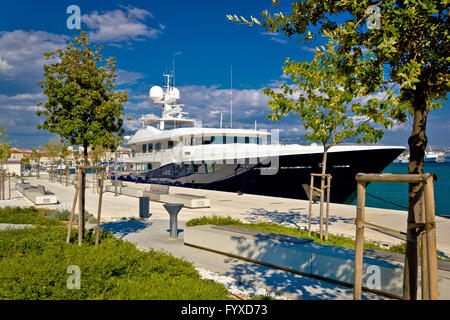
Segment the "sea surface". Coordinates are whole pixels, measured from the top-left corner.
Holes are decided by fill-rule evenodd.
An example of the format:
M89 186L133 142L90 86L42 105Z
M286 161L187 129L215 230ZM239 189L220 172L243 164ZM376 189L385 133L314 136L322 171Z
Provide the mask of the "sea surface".
M377 182L375 183L370 183L366 190L366 205L372 207L402 210L407 210L408 202L408 184L404 183L384 183ZM450 216L450 165L449 161L444 163L424 163L424 172L436 174L438 178L437 182L434 185L435 207L435 214L438 215ZM391 163L382 173L395 173L408 174L408 163ZM352 203L356 205L356 200Z

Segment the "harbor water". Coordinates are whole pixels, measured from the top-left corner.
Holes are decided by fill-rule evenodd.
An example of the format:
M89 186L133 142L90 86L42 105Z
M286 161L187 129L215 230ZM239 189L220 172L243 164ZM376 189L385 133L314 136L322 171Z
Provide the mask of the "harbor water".
M408 184L404 183L384 183L371 183L367 188L366 205L372 207L402 210L407 210L408 204ZM435 203L436 207L435 211L436 215L446 216L450 217L450 165L449 161L444 163L424 163L424 172L436 174L439 180L434 185ZM408 163L391 163L382 173L407 174L408 172ZM356 205L356 199L352 204Z

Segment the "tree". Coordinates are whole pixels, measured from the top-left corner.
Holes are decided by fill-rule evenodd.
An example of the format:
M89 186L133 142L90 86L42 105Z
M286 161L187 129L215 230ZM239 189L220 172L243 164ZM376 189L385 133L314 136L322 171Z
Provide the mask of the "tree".
M101 163L102 156L103 157L108 151L107 149L101 146L95 146L92 151L91 153L92 159L92 163L96 165Z
M362 83L354 83L351 90L343 90L347 79L347 74L339 73L337 69L338 57L335 50L337 43L331 40L325 47L317 48L314 59L310 62L303 61L299 62L292 61L287 57L283 70L285 75L289 76L298 88L285 84L281 85L282 93L269 89L264 89L263 93L273 98L268 103L273 112L268 116L272 120L278 120L283 116L293 113L298 116L307 132L305 139L313 141L320 141L324 148L322 166L322 175L326 174L328 149L348 139L357 138L358 143L365 142L375 143L384 136L384 129L392 127L394 122L396 116L395 107L397 103L393 90L386 88L386 94L383 100L373 97L365 101L357 98L364 96L366 88ZM320 217L323 217L323 192L321 192L320 203ZM372 54L367 50L365 54L366 63L370 63ZM325 176L321 177L321 190L324 190ZM322 237L322 229L319 233Z
M0 167L1 171L0 180L0 199L3 200L5 199L5 193L4 176L5 172L3 168L3 163L6 162L11 155L11 148L8 142L5 141L5 140L7 136L5 132L5 127L0 127Z
M40 172L40 159L42 156L38 149L34 148L33 148L31 153L30 158L34 163L37 163L37 177L39 180Z
M367 85L367 95L376 92L381 83L391 83L397 86L399 100L398 111L408 110L413 117L413 125L411 135L408 141L410 152L410 162L408 168L410 174L423 173L424 156L427 144L426 127L428 113L433 109L442 106L450 87L449 71L450 34L448 30L448 0L391 0L378 2L366 0L355 1L349 0L304 0L290 3L290 12L280 12L270 13L267 9L262 14L262 21L253 18L250 22L236 16L228 15L228 19L253 25L258 24L268 31L275 32L282 32L289 37L300 36L299 41L311 41L320 36L330 37L339 40L337 51L341 59L338 69L347 74L354 74L353 78L349 77L344 89L351 89L352 83L359 82ZM405 268L405 299L416 299L417 285L417 236L420 229L412 227L408 229ZM411 225L418 222L422 213L421 194L424 190L420 184L410 184L408 198L408 223ZM377 72L358 74L357 70L361 65L361 60L364 50L374 51L374 59L371 65L379 67ZM272 0L273 8L279 7L281 0ZM382 79L381 74L383 70L389 71L389 77Z
M58 49L54 52L44 52L45 59L51 63L44 65L44 74L45 80L40 82L48 101L44 104L38 103L45 108L38 111L37 115L46 117L42 125L38 125L38 129L44 129L57 134L68 143L72 145L82 145L84 149L84 164L88 166L88 147L101 145L114 151L121 142L124 131L122 127L124 114L123 105L128 99L127 92L114 91L117 75L115 58L111 57L104 60L100 53L103 47L91 46L85 32L81 31L79 36L75 36L65 49ZM85 206L85 174L83 173L80 193L81 203L81 220L84 224ZM80 238L84 237L84 225L83 223Z
M0 127L0 166L2 170L3 168L3 163L7 161L11 156L11 148L8 142L6 141L5 140L7 136L5 132L5 127Z
M60 154L64 146L64 145L60 140L56 138L52 138L46 143L45 143L43 147L48 158L51 159L51 166L50 173L48 174L52 175L54 170L53 167L54 166L56 162L56 158L59 157Z

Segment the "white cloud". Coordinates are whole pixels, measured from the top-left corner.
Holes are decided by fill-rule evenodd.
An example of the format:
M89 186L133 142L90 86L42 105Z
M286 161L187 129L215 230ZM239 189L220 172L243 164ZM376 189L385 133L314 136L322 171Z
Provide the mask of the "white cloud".
M183 109L188 113L188 117L203 121L203 126L210 127L215 127L219 125L221 113L223 116L223 125L229 125L231 93L231 89L222 89L217 86L180 86L179 89L181 93L181 103L185 105ZM253 128L255 119L258 123L258 128L263 129L277 128L281 124L272 122L266 118L271 109L266 105L269 98L262 93L260 89L233 89L233 127L238 128ZM155 104L149 99L147 95L136 95L131 97L125 108L127 115L134 114L138 114L134 121L127 123L127 128L140 128L138 119L143 113L154 113L160 116L161 110L161 106Z
M277 32L261 32L262 35L278 36L281 34Z
M302 50L310 52L315 53L316 49L314 48L303 46L301 48Z
M8 62L0 58L0 72L5 72L10 70L14 68L13 67L7 63Z
M130 85L136 84L138 80L145 78L145 77L142 73L118 69L117 72L118 76L116 80L116 84L119 85L125 85L129 86Z
M44 52L52 51L65 46L69 38L68 36L54 34L43 31L30 31L17 30L9 32L0 32L0 86L5 87L9 85L11 89L21 89L21 91L29 91L32 87L35 91L38 86L37 81L41 79L43 74L43 66L46 62L44 56Z
M286 44L287 42L287 40L278 38L276 37L271 37L270 40L273 41L283 44Z
M163 32L159 29L148 26L145 22L147 18L153 18L153 14L147 10L129 6L127 7L121 6L121 9L99 13L97 10L89 14L82 15L82 22L86 24L93 31L88 34L92 41L110 42L115 43L130 40L141 41L148 38L155 39ZM160 23L159 27L163 29Z

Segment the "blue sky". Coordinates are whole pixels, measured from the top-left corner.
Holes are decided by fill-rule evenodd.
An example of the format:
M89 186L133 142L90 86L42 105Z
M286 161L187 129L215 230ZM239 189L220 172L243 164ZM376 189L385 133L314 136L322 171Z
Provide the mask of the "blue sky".
M66 12L68 6L74 4L80 6L82 18L81 26L96 44L104 44L103 57L116 56L119 89L129 91L130 100L125 106L125 112L135 120L125 123L129 132L139 127L137 118L144 113L160 113L159 109L148 100L148 91L152 85L162 85L162 72L171 67L174 58L176 70L176 84L180 89L185 109L191 117L201 120L205 126L218 126L221 112L225 123L229 124L230 86L230 66L233 65L233 127L252 128L256 119L259 128L272 129L281 129L280 136L283 141L302 142L304 131L298 119L292 116L277 122L267 120L267 99L260 90L266 87L277 88L284 80L281 68L287 56L297 60L311 60L315 44L306 45L279 34L266 34L261 27L250 27L230 22L226 19L226 14L260 17L260 13L265 9L270 9L271 0L221 1L192 0L152 1L2 1L0 18L0 125L5 126L12 143L17 146L29 148L45 143L51 136L48 132L36 129L36 124L43 120L35 115L37 101L45 99L37 82L42 79L43 52L64 47L77 32L67 28L66 21L69 16ZM447 137L450 125L449 103L445 103L443 109L431 112L428 123L429 144L450 146ZM385 144L406 145L412 126L407 123L387 132L381 143Z

